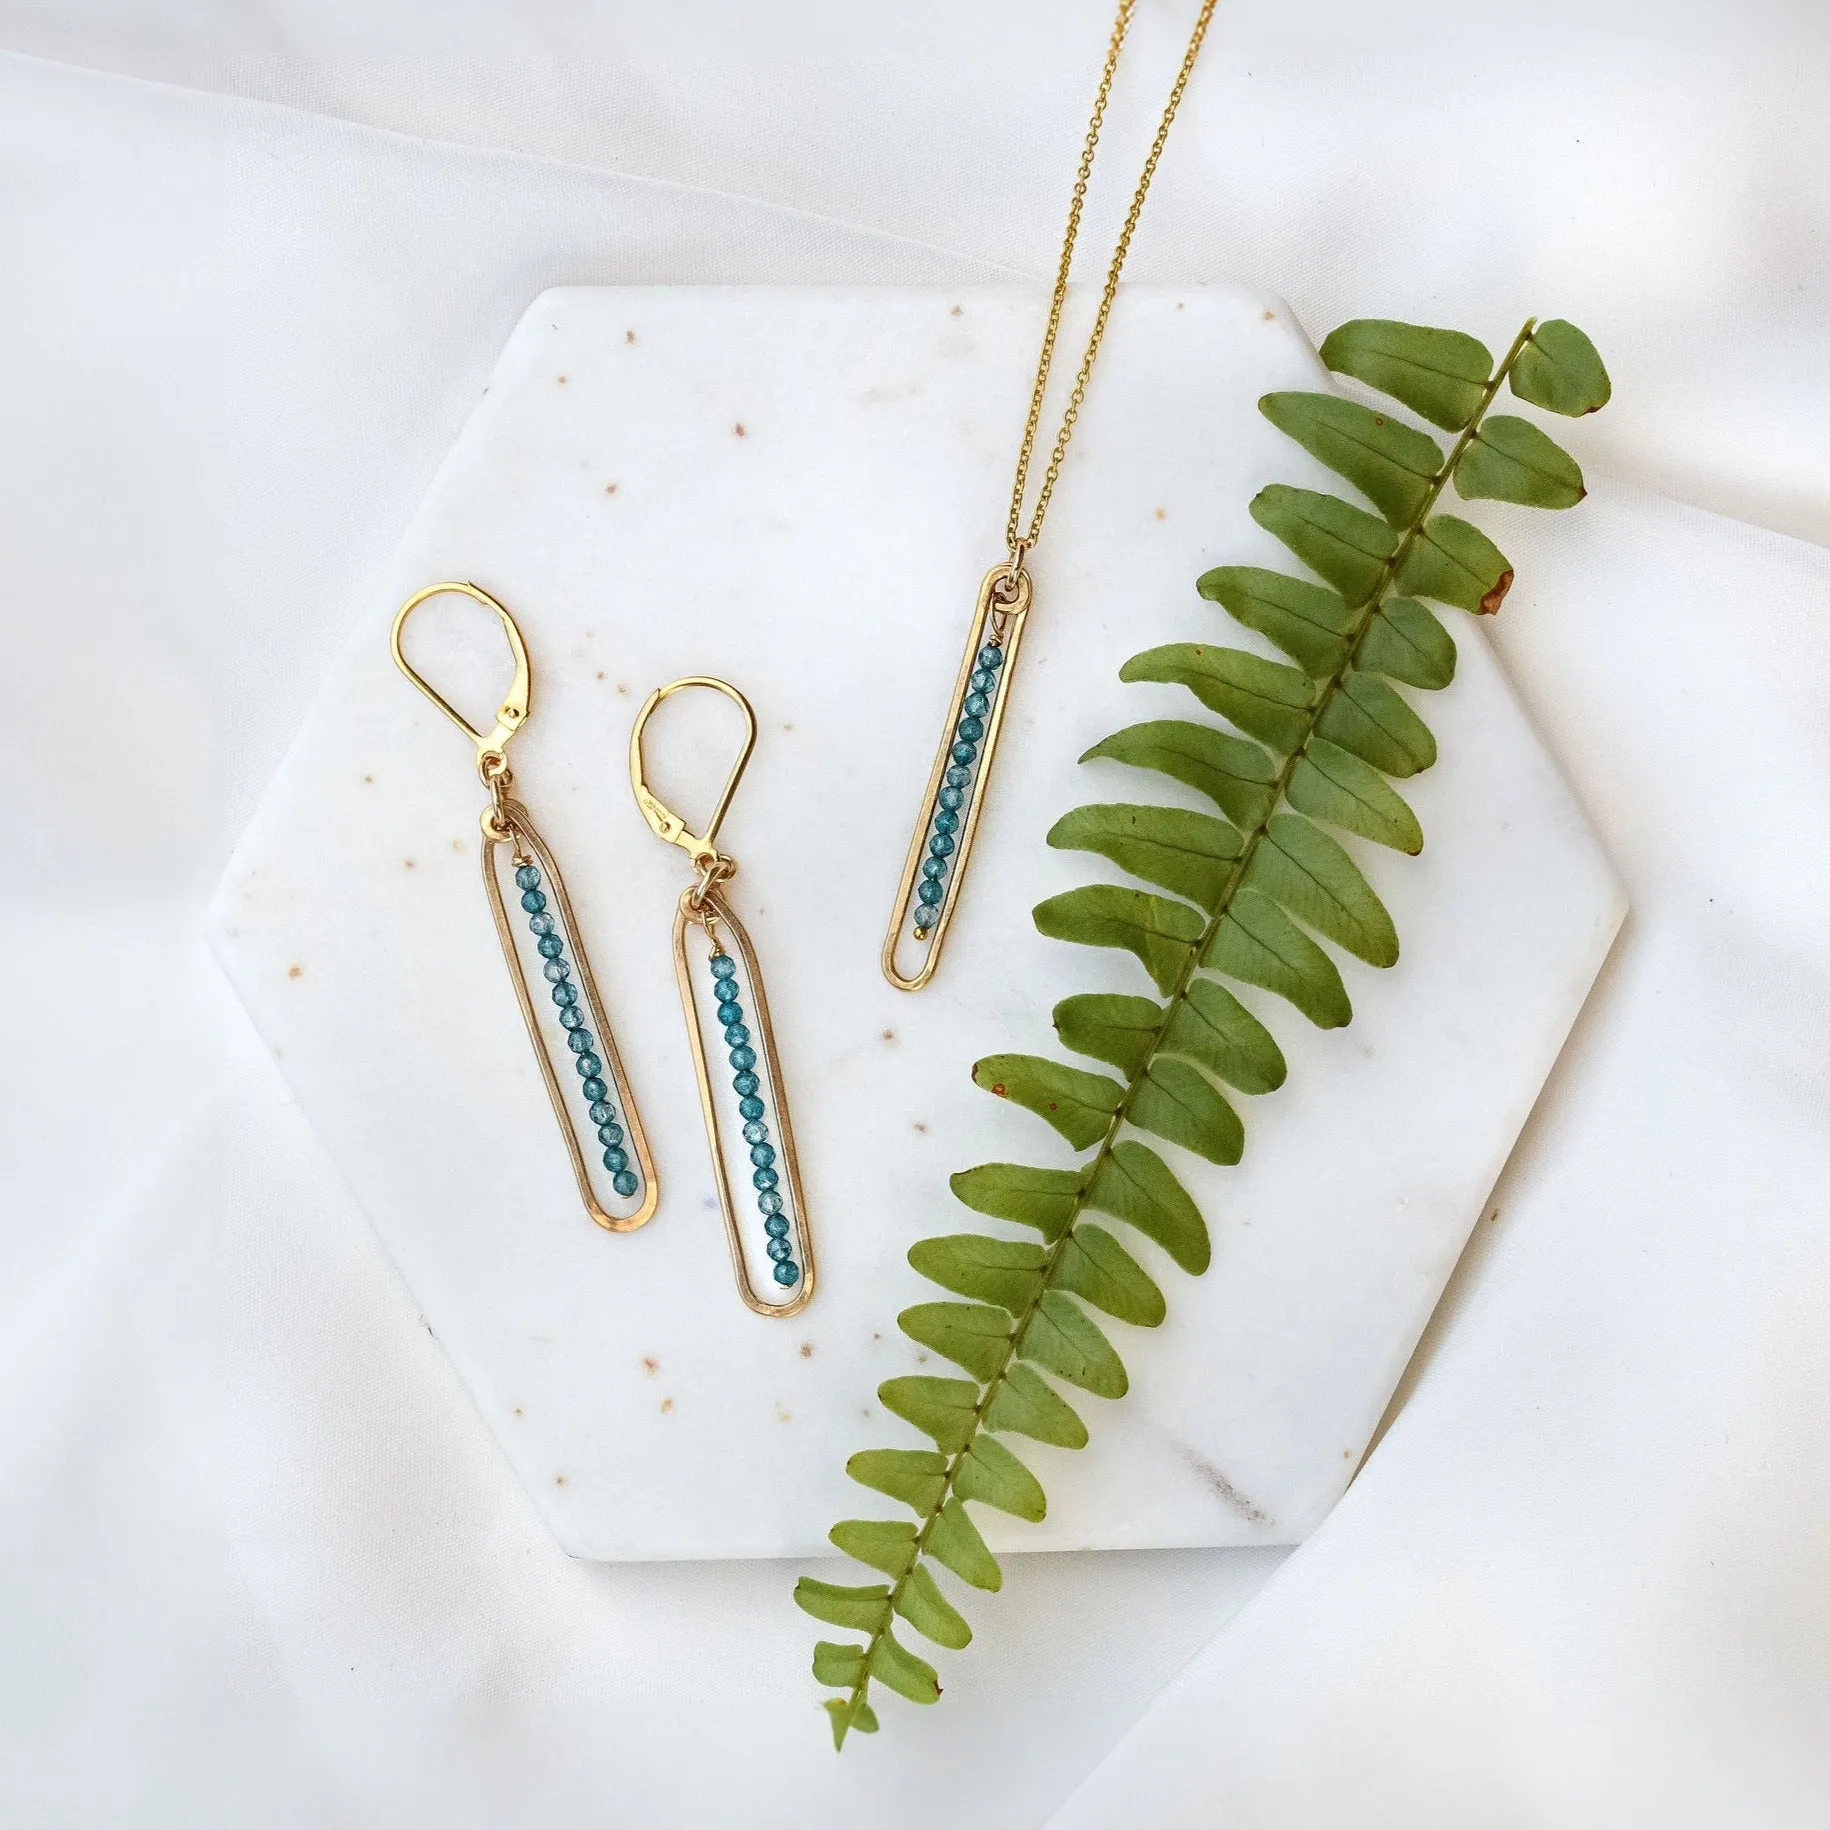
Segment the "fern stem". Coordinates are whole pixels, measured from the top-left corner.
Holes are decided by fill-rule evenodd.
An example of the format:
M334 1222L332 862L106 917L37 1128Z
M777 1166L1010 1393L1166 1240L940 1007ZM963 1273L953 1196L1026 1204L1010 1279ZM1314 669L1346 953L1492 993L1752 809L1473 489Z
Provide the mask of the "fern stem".
M954 1494L956 1481L996 1394L1008 1375L1022 1337L1053 1281L1058 1262L1084 1216L1086 1199L1121 1135L1133 1103L1206 954L1230 910L1272 818L1285 801L1288 785L1318 722L1354 664L1371 621L1395 583L1458 464L1536 328L1536 319L1528 319L1485 387L1476 410L1458 438L1367 596L1358 605L1345 660L1320 686L1309 714L1308 730L1290 752L1278 774L1264 813L1248 835L1228 882L1165 1003L1161 1019L1145 1059L1130 1082L1084 1174L1072 1221L1046 1250L1035 1294L1014 1321L1003 1358L984 1385L965 1444L949 1458L940 1498L919 1525L908 1570L891 1585L883 1625L874 1630L865 1649L860 1678L847 1699L845 1726L848 1730L869 1688L872 1658L895 1616L897 1603L926 1552L928 1536Z

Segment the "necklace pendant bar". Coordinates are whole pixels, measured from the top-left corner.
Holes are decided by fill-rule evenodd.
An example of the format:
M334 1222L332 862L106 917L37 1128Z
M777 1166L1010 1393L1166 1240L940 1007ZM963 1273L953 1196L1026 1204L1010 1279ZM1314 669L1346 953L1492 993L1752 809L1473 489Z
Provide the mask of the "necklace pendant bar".
M1007 561L993 567L982 581L943 731L912 836L881 955L884 977L899 990L916 992L932 981L957 908L989 786L990 774L1008 706L1013 673L1032 596L1031 574Z

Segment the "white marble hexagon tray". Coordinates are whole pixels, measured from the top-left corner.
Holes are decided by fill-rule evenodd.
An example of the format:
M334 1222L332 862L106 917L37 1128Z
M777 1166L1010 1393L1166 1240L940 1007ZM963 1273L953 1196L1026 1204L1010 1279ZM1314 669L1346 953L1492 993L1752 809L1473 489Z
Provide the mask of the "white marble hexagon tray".
M932 1293L903 1259L913 1238L974 1223L948 1196L947 1172L985 1160L1064 1161L1052 1132L969 1084L978 1054L1051 1047L1050 1006L1070 991L1146 988L1132 961L1041 940L1028 908L1098 867L1043 845L1051 821L1084 800L1176 795L1171 784L1077 756L1122 724L1191 710L1179 688L1119 684L1120 661L1148 644L1208 635L1251 646L1192 586L1216 562L1291 563L1245 512L1263 482L1325 480L1254 408L1264 390L1329 384L1281 302L1231 289L1125 292L1036 563L1037 604L968 896L937 983L911 998L879 977L877 949L978 579L994 560L1042 304L1032 293L653 289L549 292L524 317L234 859L211 918L216 950L290 1082L560 1543L580 1557L623 1559L811 1554L834 1518L879 1508L842 1474L850 1451L915 1439L874 1402L878 1381L919 1361L892 1318ZM1459 679L1424 705L1444 760L1409 789L1430 840L1420 859L1355 847L1398 924L1404 958L1384 974L1343 961L1357 1021L1325 1035L1270 998L1256 1000L1290 1056L1288 1086L1246 1106L1248 1155L1233 1171L1179 1159L1216 1237L1212 1269L1192 1281L1139 1241L1171 1305L1161 1330L1117 1329L1133 1388L1121 1405L1086 1399L1093 1444L1081 1453L1026 1447L1051 1497L1043 1526L985 1520L1001 1548L1184 1546L1295 1541L1317 1524L1348 1480L1622 919L1620 890L1474 624L1458 617ZM698 671L735 680L758 706L762 740L724 832L743 869L733 888L765 961L820 1253L820 1292L803 1316L771 1322L739 1306L718 1218L667 947L686 859L648 833L629 794L624 753L633 713L652 685ZM440 577L472 578L505 599L525 630L535 666L532 715L514 747L519 789L561 859L645 1112L666 1192L649 1228L613 1237L586 1220L511 994L477 873L478 788L468 747L392 667L386 631L399 600ZM432 650L479 713L507 683L498 634L455 613ZM673 778L688 805L723 764L675 745Z

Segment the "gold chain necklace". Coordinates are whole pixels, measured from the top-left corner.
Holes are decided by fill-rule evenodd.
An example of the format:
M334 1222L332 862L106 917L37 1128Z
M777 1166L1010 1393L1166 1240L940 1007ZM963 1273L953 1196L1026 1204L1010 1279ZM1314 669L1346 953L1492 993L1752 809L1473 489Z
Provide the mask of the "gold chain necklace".
M1162 152L1218 1L1204 0L1111 257L1092 327L1027 525L1022 525L1030 468L1047 393L1084 201L1110 92L1137 0L1120 1L1077 172L1016 470L1006 527L1008 558L992 568L982 581L945 727L911 843L881 957L884 974L897 989L915 991L931 982L958 902L984 801L1033 588L1026 562L1039 537L1111 313L1124 263ZM905 943L916 955L913 972L903 973L897 958Z

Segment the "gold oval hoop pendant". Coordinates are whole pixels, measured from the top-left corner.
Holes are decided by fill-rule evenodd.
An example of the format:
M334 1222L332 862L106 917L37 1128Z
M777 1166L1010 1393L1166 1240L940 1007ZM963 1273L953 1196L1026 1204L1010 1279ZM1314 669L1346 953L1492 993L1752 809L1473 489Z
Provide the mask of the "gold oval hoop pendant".
M742 1301L757 1314L780 1318L800 1313L814 1295L816 1267L789 1107L760 966L748 932L716 890L688 889L682 893L673 929L674 959L710 1152L735 1278ZM730 1092L715 1087L710 1062L720 1055L730 1063ZM774 1267L788 1263L799 1272L796 1283L784 1292ZM760 1212L761 1230L740 1209L739 1191ZM695 930L706 937L704 957L695 963L690 938ZM790 1243L790 1257L765 1256L777 1240ZM721 1014L735 1006L740 1013L734 1025L720 1022ZM749 1036L734 1046L726 1039L740 1025ZM719 973L722 961L732 962L729 976ZM783 1219L788 1227L778 1234L771 1224ZM728 933L735 951L722 944Z
M1031 599L1031 574L1006 561L988 571L981 585L943 731L909 847L881 955L883 975L896 989L912 992L926 987L936 972L956 910L986 800L991 770L1007 711L1012 678Z
M509 974L572 1166L581 1200L593 1222L610 1232L632 1232L653 1218L661 1196L658 1174L610 1022L601 1000L564 882L551 852L519 802L507 800L501 810L509 829L498 837L486 824L482 858L483 876ZM541 881L523 887L518 858L530 854ZM521 923L510 918L505 880L510 867ZM556 1005L553 995L570 982L579 994L569 1005ZM577 1026L562 1023L569 1012L581 1013ZM543 907L529 909L528 897L544 897ZM568 963L575 977L562 974Z

